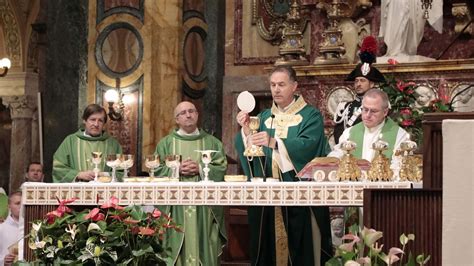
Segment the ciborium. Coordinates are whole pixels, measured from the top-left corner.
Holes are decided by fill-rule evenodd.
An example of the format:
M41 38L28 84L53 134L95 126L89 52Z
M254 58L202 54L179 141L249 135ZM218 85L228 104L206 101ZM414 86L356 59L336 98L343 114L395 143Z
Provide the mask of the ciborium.
M382 153L388 149L388 143L382 139L382 134L377 138L379 139L372 144L372 149L376 150L376 154L373 160L372 160L370 168L368 172L368 179L371 181L390 181L393 176L393 172L390 168L390 160Z
M170 155L166 155L165 159L165 163L167 167L171 169L171 172L170 181L179 181L179 174L181 163L181 159L182 159L181 155L172 154Z
M419 161L420 161L418 157L412 153L418 148L416 142L408 140L401 143L399 152L401 156L401 162L399 176L401 181L410 181L417 182L421 181L422 177L422 173Z
M253 157L260 157L265 156L263 149L261 146L255 145L251 142L247 147L244 152L244 156L248 156L250 161ZM250 138L253 134L257 133L260 126L260 118L257 116L250 116L249 126L250 130L250 132L249 136Z
M361 170L357 165L356 160L351 153L356 148L357 144L352 141L348 140L341 143L340 146L344 153L342 159L340 160L339 167L336 172L336 176L339 181L357 181L361 176Z

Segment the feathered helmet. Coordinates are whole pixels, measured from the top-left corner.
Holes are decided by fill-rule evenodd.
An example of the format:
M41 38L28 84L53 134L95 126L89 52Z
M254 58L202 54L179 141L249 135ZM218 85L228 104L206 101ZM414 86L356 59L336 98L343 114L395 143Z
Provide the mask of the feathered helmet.
M385 82L385 79L382 73L370 64L377 62L376 61L377 43L374 37L369 35L370 36L365 37L363 41L358 55L361 61L349 75L347 76L346 81L354 81L356 77L363 77L373 82Z

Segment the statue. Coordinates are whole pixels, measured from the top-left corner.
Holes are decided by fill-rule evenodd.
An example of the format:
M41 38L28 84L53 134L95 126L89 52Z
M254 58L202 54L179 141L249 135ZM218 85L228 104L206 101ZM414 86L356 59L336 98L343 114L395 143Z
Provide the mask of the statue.
M379 37L383 37L384 42L387 46L387 52L378 62L385 62L391 58L395 59L400 62L425 61L430 61L435 59L417 55L417 49L423 36L426 20L437 32L442 33L443 21L443 0L433 0L431 8L423 10L420 0L381 0L381 24L379 33ZM425 14L429 14L427 19Z

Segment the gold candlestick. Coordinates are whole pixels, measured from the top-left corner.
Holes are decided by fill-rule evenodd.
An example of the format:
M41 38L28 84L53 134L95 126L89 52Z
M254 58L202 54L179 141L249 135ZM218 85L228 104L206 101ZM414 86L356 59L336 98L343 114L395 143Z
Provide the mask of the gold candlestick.
M422 177L422 164L417 156L413 155L413 151L416 150L417 146L416 142L409 140L401 143L399 152L400 152L402 157L399 175L401 181L407 181L417 182L421 181Z

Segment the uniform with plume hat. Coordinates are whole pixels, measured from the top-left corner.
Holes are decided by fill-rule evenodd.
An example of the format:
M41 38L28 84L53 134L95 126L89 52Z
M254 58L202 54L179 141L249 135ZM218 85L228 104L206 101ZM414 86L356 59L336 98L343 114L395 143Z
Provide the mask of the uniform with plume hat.
M359 57L361 61L345 79L347 81L354 81L358 77L364 78L374 83L385 82L383 74L371 64L376 62L376 58L377 44L375 38L372 36L367 36L363 41L359 53ZM337 145L340 137L345 129L361 122L360 110L361 102L365 92L357 94L355 99L351 102L341 102L338 104L334 118L335 125L334 130L334 140Z

